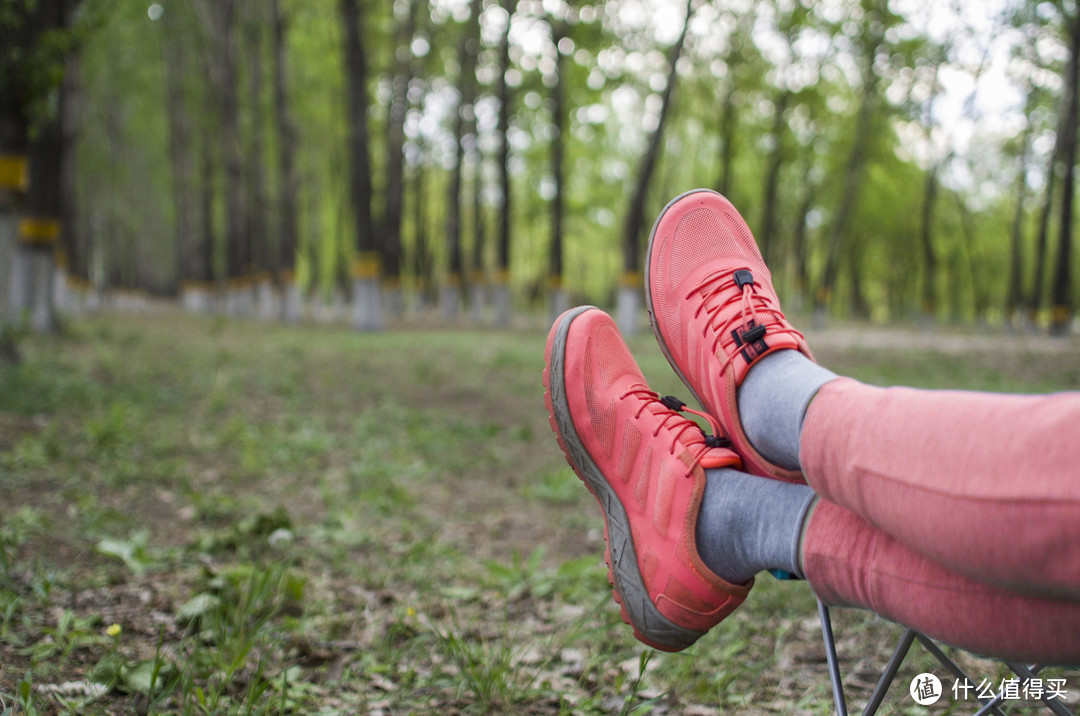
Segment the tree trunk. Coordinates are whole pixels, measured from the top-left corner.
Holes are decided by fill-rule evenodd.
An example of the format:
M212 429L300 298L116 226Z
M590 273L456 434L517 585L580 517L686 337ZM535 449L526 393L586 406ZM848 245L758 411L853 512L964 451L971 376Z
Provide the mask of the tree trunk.
M934 221L936 200L939 187L938 176L939 164L934 164L926 170L925 178L920 231L920 241L923 257L924 272L921 293L920 309L925 328L930 328L933 324L937 309L937 256L934 244Z
M442 311L445 318L451 319L457 316L460 304L463 273L462 240L462 191L464 167L468 149L466 145L466 128L474 110L473 103L475 92L475 69L479 46L479 15L482 9L480 0L472 0L469 18L463 31L458 49L458 63L459 67L458 88L459 100L454 119L455 156L448 188L446 234L448 262L448 273L441 295Z
M281 9L281 0L271 0L273 35L273 50L274 116L279 146L278 157L278 242L275 266L277 280L282 292L282 319L288 323L300 320L300 294L295 278L298 227L299 183L295 163L296 141L296 130L289 111L287 84L287 21Z
M1037 325L1039 317L1045 298L1045 274L1047 258L1049 226L1056 186L1057 172L1061 155L1061 139L1064 129L1061 122L1059 122L1054 152L1047 167L1046 184L1036 237L1035 272L1029 302L1029 323L1033 326Z
M566 107L564 98L565 58L558 45L568 32L566 22L552 20L550 24L555 51L555 76L551 97L555 132L551 148L551 167L555 184L555 191L551 207L551 219L549 251L549 317L552 321L566 309L563 288L563 230L565 182L564 162L567 127Z
M803 309L809 285L809 244L808 237L810 213L816 199L817 185L812 181L813 165L813 159L807 159L803 176L802 186L803 194L795 219L794 246L796 291L794 295L796 299L794 308L799 312Z
M214 302L215 290L213 281L217 278L215 267L217 240L214 218L215 178L217 171L217 152L218 144L209 132L205 132L200 139L198 218L199 226L191 248L191 267L192 271L190 288L185 293L183 301L186 309L196 313L207 313L215 309Z
M848 218L856 203L865 168L873 115L877 102L878 75L874 68L874 63L878 50L884 39L881 28L872 20L868 20L873 31L864 53L862 74L863 84L863 97L856 119L852 147L847 159L843 189L840 201L830 227L826 250L826 255L821 284L815 294L814 309L814 324L820 326L824 321L826 311L834 289L839 267L840 248L847 226Z
M263 100L264 92L264 51L263 34L265 22L260 2L244 5L243 30L244 42L247 55L248 106L248 145L246 153L246 164L249 212L248 233L251 250L251 269L252 273L263 272L270 267L267 212L268 206L265 159L265 131L266 119Z
M507 15L506 24L500 42L499 73L497 83L497 94L500 107L498 117L500 189L502 204L498 219L498 230L494 300L496 325L507 326L510 320L509 282L509 271L511 254L512 198L510 168L510 147L508 138L511 110L511 94L506 75L510 67L510 42L509 37L511 21L517 5L517 0L501 0Z
M256 316L264 320L275 320L279 314L277 299L273 287L273 275L276 271L276 257L270 237L269 202L266 178L266 113L264 99L264 33L267 21L263 1L244 5L244 42L247 55L247 66L249 118L248 145L246 162L249 214L248 231L251 259L249 280L253 285Z
M63 294L72 299L72 286L77 284L80 292L85 292L89 282L89 235L78 227L79 214L77 204L77 166L75 149L81 124L80 120L79 59L76 54L69 59L61 85L59 106L62 136L60 189L61 195L62 253L66 263L66 274ZM61 310L76 307L72 306L60 306Z
M348 152L350 172L350 202L355 213L357 260L353 270L353 326L362 330L378 330L382 328L382 316L379 280L381 256L373 229L371 169L367 117L368 106L366 49L363 36L362 0L340 0L340 6L344 28L345 46L344 50L348 105L347 115L349 127Z
M174 215L174 238L176 253L176 272L177 289L181 296L190 291L200 291L203 287L193 282L205 280L200 274L201 263L196 251L192 189L194 177L191 116L188 111L184 89L184 82L188 72L188 44L190 37L180 26L180 18L175 8L164 14L164 40L166 100L169 140L169 155L172 183L172 199Z
M732 196L733 190L733 166L738 144L735 137L738 124L738 113L736 107L736 97L738 90L737 76L747 54L746 38L754 21L753 12L740 15L729 41L729 46L724 61L727 71L727 81L720 109L719 146L719 173L715 184L717 191L734 202L736 198Z
M786 111L791 95L790 91L785 90L781 92L775 104L772 130L771 134L774 144L769 153L763 191L762 218L760 230L757 235L759 247L767 266L772 266L776 259L775 242L778 214L779 180L784 157L784 130L786 119Z
M1080 40L1080 10L1074 10L1074 16L1069 20L1070 38L1069 57L1065 72L1065 92L1066 102L1063 137L1061 142L1064 170L1059 225L1059 238L1054 282L1051 291L1051 332L1055 335L1068 335L1074 306L1071 275L1072 265L1073 209L1078 116L1080 112Z
M433 303L435 299L432 293L435 285L433 259L427 227L427 205L425 187L425 168L423 162L418 162L415 171L413 186L414 261L414 270L417 284L419 301L422 307Z
M471 277L469 282L470 290L470 306L473 322L482 323L485 306L486 280L484 262L484 249L487 239L483 203L483 180L481 168L483 159L478 142L475 151L475 157L472 189L473 239L470 266Z
M640 291L641 236L645 223L644 211L649 185L660 151L666 122L677 78L677 66L688 32L693 13L693 0L687 0L684 23L680 35L668 54L669 71L662 97L660 113L657 125L651 136L637 173L635 187L627 214L623 238L623 266L624 272L620 293L617 319L622 332L627 335L636 334L637 326L638 302Z
M1027 175L1032 129L1031 115L1032 105L1032 91L1029 95L1026 114L1028 121L1021 139L1021 151L1018 161L1018 173L1016 185L1016 203L1010 235L1009 285L1006 300L1006 320L1011 329L1018 329L1025 314L1024 273L1024 254L1023 247L1025 206L1027 195Z
M224 251L226 280L223 311L234 316L250 314L252 299L245 277L250 268L251 258L248 229L249 215L246 199L243 148L241 141L238 77L237 0L203 0L195 5L212 44L208 60L208 72L213 90L207 97L211 110L219 123L217 152L221 154L224 173Z
M978 248L979 244L971 213L961 195L957 193L953 193L960 219L961 232L964 242L964 248L968 261L968 267L971 278L974 318L979 325L985 325L987 311L990 303L988 286L986 284L986 272L981 265Z
M387 177L384 230L385 258L385 275L391 296L390 303L395 313L400 312L403 307L400 284L401 272L401 232L404 199L405 141L405 123L408 107L408 91L414 72L414 60L412 56L411 44L416 31L417 16L421 9L418 0L408 0L406 12L398 22L395 54L396 66L392 84L392 95L388 104L387 131Z
M27 191L25 212L19 223L19 251L23 256L28 277L26 300L30 328L36 332L51 333L57 330L58 324L53 300L54 262L54 251L61 234L61 218L62 214L60 180L62 141L61 121L58 115L38 124L29 147L29 186Z
M241 143L238 88L238 51L236 33L236 0L219 0L220 6L218 13L220 43L218 61L220 65L220 87L221 135L225 165L226 207L225 241L228 248L228 276L232 279L240 279L248 272L251 258L248 237L248 207L245 199L243 161L243 149Z
M51 116L39 118L35 127L26 126L29 136L26 154L28 178L23 211L18 223L13 279L12 309L26 317L32 331L44 333L56 332L58 326L54 296L55 265L54 258L57 245L61 242L63 209L62 204L61 173L63 148L63 104L58 100L62 87L58 84L50 86L32 86L22 99L26 102L20 113L25 121L29 102L52 95L57 101L49 103L57 108ZM23 41L28 43L46 33L64 28L67 24L68 7L65 0L39 0L31 9ZM21 279L22 293L16 290Z
M30 97L30 88L24 85L25 73L21 71L17 61L11 64L2 61L10 59L5 48L32 43L37 35L29 27L29 9L21 8L22 18L10 25L0 22L0 42L6 51L0 55L0 157L0 311L0 328L17 321L22 311L24 274L18 238L19 213L24 209L29 179L28 160L29 128L25 109ZM6 331L0 330L0 361L17 358L14 341Z
M728 198L732 187L732 167L734 159L736 145L734 136L737 124L737 117L734 100L735 93L734 78L732 77L732 85L727 89L721 111L720 138L720 172L716 183L717 191Z

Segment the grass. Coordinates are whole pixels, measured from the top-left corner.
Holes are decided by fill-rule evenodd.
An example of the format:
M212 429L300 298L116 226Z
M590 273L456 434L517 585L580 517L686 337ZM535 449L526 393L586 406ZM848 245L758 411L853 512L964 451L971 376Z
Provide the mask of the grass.
M332 328L266 326L168 314L154 317L102 316L77 321L60 337L27 337L21 365L0 367L0 480L6 495L0 514L0 714L565 713L830 713L831 707L812 595L806 585L761 579L748 603L685 654L654 654L631 638L607 592L598 508L566 465L549 431L542 401L543 331L397 330L373 335ZM1080 387L1080 352L1015 343L1006 353L977 347L961 352L836 345L826 335L811 338L823 362L862 379L920 385L1038 391ZM896 628L855 611L835 615L852 694L866 694L869 663L883 664ZM631 339L649 380L663 393L686 394L647 335ZM919 655L900 673L902 681L934 663ZM895 713L924 713L897 694Z

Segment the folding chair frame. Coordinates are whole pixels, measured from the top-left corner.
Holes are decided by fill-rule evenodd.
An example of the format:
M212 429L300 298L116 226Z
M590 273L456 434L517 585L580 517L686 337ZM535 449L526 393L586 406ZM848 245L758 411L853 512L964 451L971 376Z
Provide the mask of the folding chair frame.
M863 711L863 716L875 715L912 645L916 640L950 672L957 678L974 686L975 682L928 637L910 628L906 628L879 679ZM848 716L848 712L839 667L829 608L819 600L818 607L826 653L827 662L837 716ZM978 698L982 706L974 716L992 715L1006 716L998 707L1004 702L1004 696L999 694L993 699ZM1021 664L1004 662L1024 683L1034 678L1043 667L1038 665L1027 667ZM1062 701L1045 697L1040 700L1048 709L1059 716L1077 716Z

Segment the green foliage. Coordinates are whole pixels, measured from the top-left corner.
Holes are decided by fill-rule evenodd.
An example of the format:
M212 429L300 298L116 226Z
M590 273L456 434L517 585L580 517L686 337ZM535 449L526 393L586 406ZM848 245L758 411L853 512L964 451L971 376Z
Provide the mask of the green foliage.
M861 314L868 300L875 318L892 321L918 312L920 283L964 285L939 317L999 318L1005 310L1010 222L1001 220L1022 200L1025 219L1035 219L1050 137L1056 130L1068 8L1054 3L1019 3L1002 17L982 18L983 8L963 8L947 38L939 41L915 9L906 15L888 3L847 0L838 4L762 2L736 9L705 2L696 9L646 213L653 213L673 195L694 186L725 187L756 231L771 225L769 257L785 297L797 302L828 288L836 315ZM513 17L510 77L512 198L510 279L520 306L539 305L549 273L554 187L552 167L554 59L559 51L570 126L563 137L566 167L563 282L572 300L610 305L621 270L621 229L633 180L658 111L671 33L654 19L682 13L683 3L667 0L648 11L621 0L607 3L519 3ZM219 35L205 1L166 5L164 21L153 21L141 5L110 0L84 0L72 43L78 45L83 103L78 151L81 224L92 226L110 282L167 290L177 277L174 192L207 193L207 205L190 209L189 224L199 225L218 276L223 268L226 189L239 181L248 192L252 177L227 177L223 161ZM364 38L368 53L372 176L377 224L388 184L387 120L399 55L411 62L406 125L405 205L402 230L406 290L420 294L447 274L446 227L458 84L458 47L466 29L465 4L397 2L365 4ZM345 280L356 252L349 196L342 23L336 4L285 0L288 109L297 133L300 220L299 279L319 298L330 298ZM475 90L478 152L468 154L462 201L463 247L472 269L491 275L502 201L496 186L499 47L505 15L500 2L483 3ZM1011 124L1000 126L970 101L959 118L942 119L940 108L957 97L944 94L933 67L973 81L1004 74L978 66L988 24L1016 59L1015 88L1030 101L1001 113ZM257 127L265 134L265 182L273 195L284 184L275 164L281 143L270 125L271 91L252 97L246 37L269 41L268 21L245 16L237 33L240 142L249 149ZM839 246L833 246L829 230L848 192L846 176L862 105L868 107L864 181L856 183L853 212ZM926 175L944 169L933 243L945 259L930 277L916 243ZM1033 180L1016 196L1018 141L1008 128L1026 123L1038 137L1025 169ZM174 50L183 56L182 77L167 77L163 58ZM188 166L175 166L168 147L186 137ZM277 239L277 215L267 212L268 234L254 239L272 249ZM1033 273L1031 226L1023 240L1024 274ZM948 123L977 126L970 148ZM821 286L827 261L839 264L834 286ZM417 19L410 38L398 39L411 8ZM566 34L560 51L550 42L555 24ZM907 280L882 269L894 258ZM948 153L930 145L929 136L948 143ZM865 286L854 286L852 277L866 271ZM962 239L963 221L973 229Z

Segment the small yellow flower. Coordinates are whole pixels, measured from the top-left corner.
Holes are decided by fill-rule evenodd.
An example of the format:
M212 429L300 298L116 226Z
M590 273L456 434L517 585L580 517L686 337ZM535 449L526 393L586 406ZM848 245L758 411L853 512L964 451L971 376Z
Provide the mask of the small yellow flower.
M414 607L410 606L409 606L406 611L407 616L411 618L411 617L415 617L417 613Z
M120 625L115 622L107 627L105 631L108 636L114 638L120 635L122 629Z

